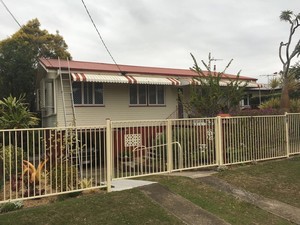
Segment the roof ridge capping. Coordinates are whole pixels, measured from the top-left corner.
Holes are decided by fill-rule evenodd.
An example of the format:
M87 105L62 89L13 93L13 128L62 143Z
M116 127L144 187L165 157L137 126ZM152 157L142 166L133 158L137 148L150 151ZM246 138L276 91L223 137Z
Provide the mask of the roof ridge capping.
M40 58L40 62L46 69L50 69L56 70L60 67L63 69L68 69L69 65L71 70L75 71L104 72L124 73L152 75L158 75L186 77L194 77L199 75L190 69L165 68L161 67L138 66L118 64L118 66L115 64L95 62L91 62L71 60L69 62L66 60ZM253 81L257 81L257 79L252 77L244 76L239 76L239 79ZM237 75L228 74L224 74L224 78L232 79L237 77Z

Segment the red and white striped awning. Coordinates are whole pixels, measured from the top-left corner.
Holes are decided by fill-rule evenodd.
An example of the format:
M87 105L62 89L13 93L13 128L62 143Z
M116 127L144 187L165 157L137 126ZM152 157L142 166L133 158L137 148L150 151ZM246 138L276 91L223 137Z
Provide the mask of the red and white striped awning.
M116 83L135 84L139 84L162 85L172 85L176 86L193 85L191 84L197 85L201 85L200 81L194 78L188 78L178 79L170 77L161 77L155 76L151 77L131 75L106 74L96 74L76 73L72 73L73 81L82 82L91 82L112 83ZM226 87L231 81L224 79L220 79L220 86ZM246 87L259 87L259 84L253 81L248 82ZM239 81L239 86L244 86L247 81Z
M174 78L164 77L145 77L137 76L127 75L125 76L129 79L129 83L134 84L144 84L161 85L180 85L180 81Z
M137 84L141 84L162 85L180 85L180 81L174 78L164 77L147 77L128 75L121 75L113 74L109 75L101 74L96 74L76 73L72 73L72 75L73 81L82 82L91 82L112 83L122 83Z
M73 81L82 82L92 82L111 83L128 83L128 79L125 77L121 75L116 75L94 74L76 73L72 73L72 75Z

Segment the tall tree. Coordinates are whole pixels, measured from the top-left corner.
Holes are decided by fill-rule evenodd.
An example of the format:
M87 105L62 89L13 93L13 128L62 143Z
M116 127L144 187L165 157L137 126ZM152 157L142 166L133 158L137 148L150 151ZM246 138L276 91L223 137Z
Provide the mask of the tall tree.
M71 58L70 54L67 50L68 47L63 38L58 31L54 34L50 34L47 30L40 30L40 23L37 19L33 19L23 26L14 34L10 37L1 41L0 44L0 98L4 98L10 96L18 96L25 94L26 98L26 102L30 103L30 108L33 108L34 101L35 77L37 70L38 60L40 57L51 58L55 58L59 57L62 59Z
M219 113L229 113L235 111L239 108L239 103L245 95L245 87L247 86L247 82L243 83L239 80L239 72L237 75L236 79L231 79L226 77L225 73L226 69L231 65L232 59L228 64L222 72L217 72L214 66L212 70L212 65L213 59L209 53L208 62L209 63L205 63L202 59L201 61L206 70L205 72L201 69L196 60L194 56L191 54L194 62L194 66L190 69L194 71L199 75L195 78L201 85L192 85L191 92L191 96L189 101L185 104L188 114L192 117L215 116ZM226 85L223 83L226 79Z
M289 106L290 102L289 95L289 91L290 81L294 79L294 73L290 73L290 68L292 59L297 56L298 57L300 53L300 38L298 41L295 45L293 49L291 51L292 45L292 40L295 33L295 32L300 25L300 14L296 15L291 11L287 10L282 12L279 18L283 21L289 22L290 26L289 37L288 35L288 40L286 43L282 42L280 43L279 48L279 57L283 66L282 75L282 91L280 105L281 109L285 111L289 111Z

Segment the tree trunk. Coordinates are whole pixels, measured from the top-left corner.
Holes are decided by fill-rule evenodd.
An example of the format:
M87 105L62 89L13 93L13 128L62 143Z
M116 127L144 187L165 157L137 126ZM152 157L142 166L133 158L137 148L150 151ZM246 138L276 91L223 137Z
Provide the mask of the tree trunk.
M281 96L280 107L284 112L289 112L290 106L290 102L289 93L288 84L286 82L287 79L285 79L283 84Z

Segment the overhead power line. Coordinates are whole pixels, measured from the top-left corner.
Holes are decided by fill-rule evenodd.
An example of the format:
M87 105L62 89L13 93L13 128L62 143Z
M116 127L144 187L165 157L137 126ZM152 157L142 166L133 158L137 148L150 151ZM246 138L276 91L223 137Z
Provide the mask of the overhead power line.
M90 13L84 1L85 0L81 0L82 3L92 23L100 39L106 50L110 56L112 60L117 67L120 72L122 73L122 72L119 66L116 62L114 58L108 48L104 41L104 38L103 40L102 36L99 31Z
M9 9L6 5L3 0L1 0L1 2L8 12L12 17L16 23L17 23L20 28L22 27L18 21Z
M119 66L116 62L114 58L108 48L104 41L104 40L101 35L96 25L93 20L91 15L84 1L85 0L81 0L83 5L84 6L87 13L97 33L100 39L106 50L110 56L112 60L117 67L120 72L122 73L122 72ZM21 29L22 26L21 25L13 14L9 9L6 4L5 4L3 0L0 0L3 5L8 12L14 20L18 25Z
M270 84L270 77L272 77L277 76L277 72L272 73L274 74L270 74L258 75L260 76L267 77L268 85Z
M22 28L21 24L20 24L16 18L6 5L3 0L0 0L3 5L12 17L16 23L17 23L20 28ZM51 64L51 63L48 58L45 57L46 60ZM45 44L44 47L48 50L49 50L47 46ZM27 36L26 32L25 34L24 32L25 36Z

